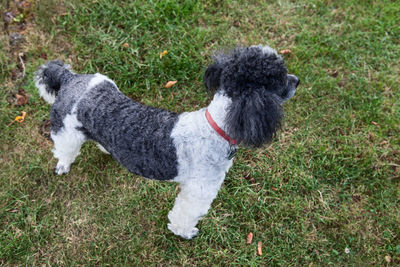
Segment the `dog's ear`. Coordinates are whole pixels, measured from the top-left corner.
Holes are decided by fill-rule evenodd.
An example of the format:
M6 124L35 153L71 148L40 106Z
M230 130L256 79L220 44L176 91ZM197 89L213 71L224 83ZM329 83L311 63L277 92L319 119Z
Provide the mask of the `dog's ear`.
M212 64L206 69L204 76L204 84L208 92L214 92L216 91L220 88L220 84L222 68L221 64L220 64L216 62Z
M268 92L263 88L259 88L257 89L253 89L249 94L243 95L233 99L232 103L229 108L226 120L227 130L230 137L245 146L256 147L260 147L264 144L270 142L280 127L283 116L283 110L280 104L280 100L275 94Z

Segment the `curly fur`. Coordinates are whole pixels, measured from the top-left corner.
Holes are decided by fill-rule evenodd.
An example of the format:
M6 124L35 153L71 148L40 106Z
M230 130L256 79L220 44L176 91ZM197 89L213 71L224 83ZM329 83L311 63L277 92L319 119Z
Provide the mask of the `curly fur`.
M297 85L288 82L287 70L282 57L278 56L275 50L269 48L267 49L261 46L246 47L237 48L230 53L220 53L214 57L214 63L206 70L204 80L205 86L211 91L216 91L220 90L232 100L225 122L228 134L233 138L243 145L250 146L259 147L266 143L270 142L280 127L283 116L283 110L281 106L289 92Z
M233 162L230 156L233 144L229 143L214 130L205 117L206 108L180 114L140 104L123 95L114 82L102 74L92 74L84 75L71 72L69 66L59 61L51 61L39 68L35 75L35 82L41 96L52 105L50 115L52 127L51 136L54 143L53 154L58 160L55 172L60 175L68 172L83 143L88 140L95 140L102 151L108 153L129 171L151 179L174 181L180 183L181 189L173 208L168 215L169 221L168 228L175 234L188 239L193 237L199 232L195 225L207 212ZM207 108L216 124L232 138L237 140L241 145L258 147L271 140L280 126L283 115L282 104L294 95L299 80L293 75L288 75L282 58L271 48L264 46L238 48L229 53L221 53L214 57L214 63L207 68L204 77L204 83L207 89L215 93L213 99Z

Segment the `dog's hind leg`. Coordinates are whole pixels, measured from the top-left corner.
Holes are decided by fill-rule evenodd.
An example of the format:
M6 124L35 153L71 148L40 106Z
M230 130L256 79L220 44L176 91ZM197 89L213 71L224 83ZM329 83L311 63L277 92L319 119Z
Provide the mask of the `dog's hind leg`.
M58 175L62 175L70 171L70 166L78 155L82 144L86 141L86 137L83 132L78 128L82 126L75 115L68 114L63 121L64 126L56 132L51 132L51 137L54 143L53 156L58 159L58 162L54 172Z
M181 190L177 197L173 208L169 213L168 217L170 221L167 228L174 233L186 239L190 239L196 236L199 230L195 226L201 218L207 214L212 202L216 196L224 178L223 176L221 179L210 181L202 180L200 181L196 179L181 183Z

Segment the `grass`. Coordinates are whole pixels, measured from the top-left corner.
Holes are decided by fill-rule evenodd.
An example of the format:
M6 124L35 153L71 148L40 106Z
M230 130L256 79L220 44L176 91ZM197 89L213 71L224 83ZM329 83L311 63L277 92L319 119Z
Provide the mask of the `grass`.
M393 1L262 1L119 1L102 0L81 2L75 1L42 0L25 2L32 4L19 12L14 1L3 2L0 9L24 14L22 22L12 21L0 37L0 151L0 264L11 265L242 265L322 266L400 265L400 134L400 97L399 86L400 30L399 5ZM192 241L185 241L171 234L166 228L167 216L177 192L176 184L149 181L129 173L90 143L86 144L69 175L58 177L52 174L56 163L51 154L52 143L39 133L42 122L48 118L49 108L39 97L32 81L33 71L48 59L60 58L70 63L78 73L102 72L115 80L123 92L142 103L181 112L195 110L206 105L211 98L203 91L202 75L214 51L235 45L267 44L279 50L291 48L292 54L284 55L289 71L296 74L302 81L297 93L285 106L286 117L284 125L274 143L260 150L240 149L234 164L208 214L199 224L200 235ZM19 89L25 89L30 101L22 107L9 104L7 99ZM15 31L23 31L25 42L16 47L9 46L8 35ZM22 110L27 112L26 121L6 127ZM21 78L22 67L17 55L24 52L26 76ZM245 239L248 232L254 232L254 243L246 246ZM263 256L257 255L256 248L259 241L263 243ZM172 88L162 88L168 80L178 80ZM167 55L160 60L159 53L168 50ZM25 21L26 29L20 29Z

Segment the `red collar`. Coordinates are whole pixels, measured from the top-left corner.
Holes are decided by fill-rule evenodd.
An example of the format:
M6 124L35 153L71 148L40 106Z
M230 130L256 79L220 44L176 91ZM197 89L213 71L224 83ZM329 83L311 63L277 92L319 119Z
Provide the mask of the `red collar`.
M236 140L230 138L215 122L212 118L207 108L206 110L205 115L207 119L207 120L214 130L222 137L227 141L230 143L228 144L236 145Z

